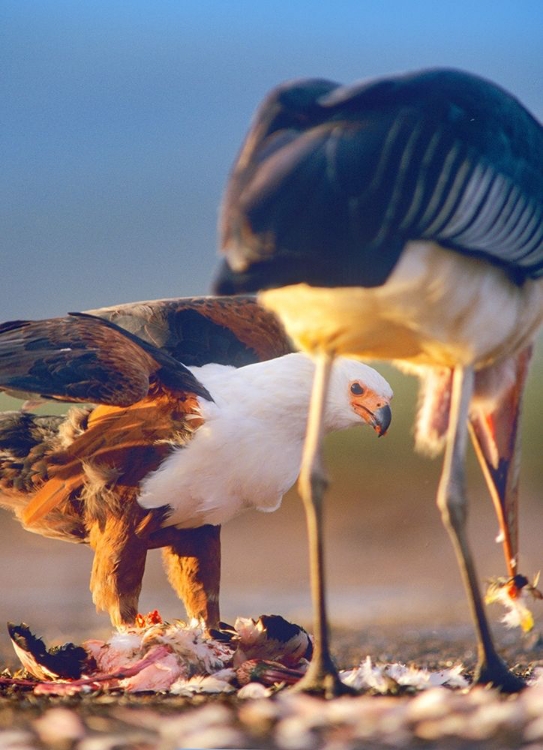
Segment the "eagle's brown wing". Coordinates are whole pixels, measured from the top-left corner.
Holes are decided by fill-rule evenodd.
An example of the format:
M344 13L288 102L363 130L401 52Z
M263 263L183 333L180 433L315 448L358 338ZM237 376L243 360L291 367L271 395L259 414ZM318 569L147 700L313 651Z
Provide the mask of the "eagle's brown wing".
M201 366L212 362L237 367L281 356L294 350L277 316L258 305L253 296L225 297L202 296L137 302L92 310L91 313L111 321L164 351L188 366Z
M206 390L186 367L173 357L107 320L84 314L73 314L67 317L33 321L12 321L0 325L0 390L15 392L29 392L40 396L66 401L99 403L121 406L128 406L146 397L152 381L175 391L186 391L210 398Z

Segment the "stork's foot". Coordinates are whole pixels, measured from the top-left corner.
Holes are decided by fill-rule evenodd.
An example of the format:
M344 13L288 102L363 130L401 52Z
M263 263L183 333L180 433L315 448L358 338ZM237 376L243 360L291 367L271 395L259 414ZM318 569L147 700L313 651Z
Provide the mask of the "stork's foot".
M306 674L294 685L289 690L292 692L301 692L330 699L344 695L358 695L357 691L342 682L335 666L332 661L327 661L323 664L319 664L312 660Z
M527 687L526 682L520 677L511 672L499 657L495 657L494 659L485 661L478 665L474 676L473 685L480 685L493 687L503 693L509 694L518 693Z

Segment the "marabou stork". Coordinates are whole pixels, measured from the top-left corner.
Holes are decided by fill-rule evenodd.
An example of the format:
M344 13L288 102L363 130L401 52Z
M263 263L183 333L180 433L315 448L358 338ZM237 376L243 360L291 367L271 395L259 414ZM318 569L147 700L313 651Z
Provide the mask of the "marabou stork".
M275 510L299 473L315 364L305 354L289 353L290 343L276 318L251 299L191 298L125 305L82 314L39 321L16 321L0 325L0 389L67 401L99 404L92 408L72 408L67 416L45 417L22 412L0 414L0 505L13 511L30 531L56 538L90 544L94 551L91 588L97 609L107 611L114 625L131 624L136 620L147 549L161 547L170 583L184 602L188 615L210 629L219 627L220 526L245 509ZM334 373L334 384L328 395L328 432L366 422L380 434L390 424L390 386L375 370L357 361L341 360Z
M422 403L416 428L418 445L434 452L445 445L445 459L436 500L457 555L478 635L478 665L474 681L516 692L522 685L497 655L486 618L465 526L464 454L469 430L504 531L506 560L513 583L517 580L516 513L518 470L518 418L531 349L543 317L543 138L542 126L511 94L480 77L456 70L433 69L346 85L319 79L298 80L275 87L259 107L228 181L222 210L221 243L227 258L215 287L223 294L260 290L263 305L277 313L296 346L318 359L314 396L300 485L313 528L314 588L320 646L303 687L314 691L340 689L328 648L318 545L320 508L325 482L322 472L320 426L331 363L337 355L389 360L422 378Z

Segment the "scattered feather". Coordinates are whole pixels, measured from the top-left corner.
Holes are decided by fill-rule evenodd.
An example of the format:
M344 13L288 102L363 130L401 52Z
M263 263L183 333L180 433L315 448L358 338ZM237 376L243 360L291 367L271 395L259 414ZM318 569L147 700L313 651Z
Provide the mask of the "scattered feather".
M528 595L535 599L542 599L543 595L537 588L539 577L538 573L531 584L525 576L519 575L510 578L498 577L490 580L485 597L486 604L495 603L501 603L507 610L501 620L507 627L512 628L520 627L523 632L529 632L533 629L534 623L533 615L527 605Z
M341 671L340 676L344 683L358 691L370 691L381 694L396 694L410 690L417 691L439 686L446 686L458 688L466 688L469 683L461 674L463 668L460 664L452 668L435 672L398 663L388 664L373 664L370 656L367 656L357 669Z
M234 628L227 626L211 636L198 623L164 622L157 612L138 619L136 626L119 628L107 641L90 640L77 647L70 643L61 648L63 654L75 653L88 670L78 679L62 678L51 671L50 649L32 634L27 626L10 626L10 633L25 633L25 638L17 638L14 645L24 664L39 682L2 678L2 684L17 684L24 688L33 687L36 694L72 695L78 692L115 689L129 693L146 692L164 692L189 697L198 694L231 693L237 690L241 698L256 698L265 697L285 686L294 684L305 674L312 646L311 638L304 629L277 616L267 615L257 619L237 618ZM461 664L438 672L398 663L378 664L368 656L357 668L340 672L340 676L344 683L358 691L386 695L411 694L440 686L463 689L468 686ZM524 593L534 587L526 584L517 591ZM505 584L496 589L510 591ZM48 669L43 669L42 660L47 661ZM82 649L88 658L81 659Z
M173 694L188 697L201 693L206 694L229 693L234 692L235 688L232 683L235 681L236 675L234 669L224 669L217 672L213 675L197 675L187 680L183 679L176 680L170 687L169 692Z
M282 617L277 615L263 615L257 619L238 617L235 622L234 628L237 647L234 659L234 666L238 666L250 659L266 659L274 661L278 660L286 666L295 666L303 659L310 660L313 652L313 641L311 636L301 627L286 620Z
M255 700L256 699L266 698L272 695L272 690L261 683L257 682L250 682L238 689L237 697L241 699Z
M37 694L73 695L78 692L113 689L131 693L142 692L170 692L180 695L204 693L230 692L249 682L258 681L266 685L292 684L300 679L308 663L305 657L311 654L312 642L305 630L275 615L266 615L257 619L239 618L231 631L218 633L216 638L210 637L199 623L163 622L158 612L139 617L135 626L118 628L107 641L91 639L78 646L69 643L60 648L47 649L42 640L33 635L27 625L10 626L13 645L24 667L38 682L5 679L3 684L17 684L22 687L32 686ZM52 656L58 652L78 657L75 665L62 661L62 673L55 671L56 663Z

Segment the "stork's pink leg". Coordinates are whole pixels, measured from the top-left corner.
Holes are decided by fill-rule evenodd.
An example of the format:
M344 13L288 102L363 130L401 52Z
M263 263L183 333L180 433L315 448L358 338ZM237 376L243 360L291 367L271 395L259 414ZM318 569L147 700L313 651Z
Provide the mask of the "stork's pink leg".
M520 352L514 359L515 379L509 388L502 394L492 410L481 407L475 409L470 415L470 432L473 444L493 501L498 519L508 574L513 578L518 572L518 491L520 460L520 433L519 429L522 403L532 350L531 346Z

